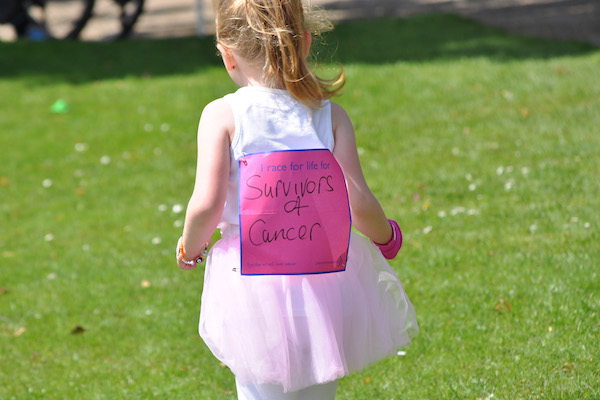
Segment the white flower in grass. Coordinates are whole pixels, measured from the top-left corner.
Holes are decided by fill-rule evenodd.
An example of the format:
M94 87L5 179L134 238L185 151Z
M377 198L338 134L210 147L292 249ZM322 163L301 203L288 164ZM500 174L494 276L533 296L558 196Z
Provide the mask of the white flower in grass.
M589 222L585 222L584 224L584 228L587 229L589 229L591 225L590 224Z
M514 98L514 94L512 92L505 90L502 92L502 96L508 101L512 101Z
M76 143L74 147L76 152L84 152L88 150L88 145L85 143Z
M473 179L471 174L470 173L466 173L468 174L465 174L465 179L468 181L472 181L472 179Z
M181 220L175 220L173 224L174 227L177 228L181 228L183 225L183 221Z
M538 229L537 224L532 224L529 226L529 230L531 233L535 233L537 230Z
M504 185L505 192L510 190L514 187L515 181L513 179L509 179Z
M106 155L105 155L100 158L100 163L103 165L107 165L111 163L111 159L110 156Z
M502 166L498 166L496 170L496 174L499 176L503 174L504 172L504 167Z
M445 218L447 214L446 213L446 212L442 210L443 211L439 211L437 214L439 218Z
M152 244L155 245L159 245L162 241L163 240L159 237L154 237L152 240Z
M53 182L52 180L48 178L49 179L44 179L42 182L42 187L46 188L50 188L53 184Z
M179 204L175 204L174 206L173 204L172 211L173 213L178 214L182 212L183 212L184 208L183 205Z
M407 354L406 351L403 351L401 350L397 352L397 355L400 356L405 356Z
M163 212L165 212L168 208L169 207L165 204L160 204L158 207L158 211Z
M579 220L579 218L575 216L573 217L571 217L570 222L573 223L577 223Z
M170 129L170 125L168 123L165 123L161 124L160 128L161 132L168 132Z
M466 211L465 207L455 207L450 211L450 215L453 216L455 216L459 214L465 213Z
M456 156L460 154L460 149L458 147L454 147L452 150L452 154Z
M481 213L480 210L474 209L470 209L466 211L469 216L479 215Z
M427 234L431 232L433 228L431 227L433 226L428 226L424 228L423 228L422 232L424 233L422 234Z
M522 175L524 175L524 176L529 174L529 170L530 171L528 167L522 167L521 170Z
M56 273L51 273L47 275L47 279L50 280L55 280L57 277Z
M476 184L472 183L468 186L469 191L475 191L477 187Z

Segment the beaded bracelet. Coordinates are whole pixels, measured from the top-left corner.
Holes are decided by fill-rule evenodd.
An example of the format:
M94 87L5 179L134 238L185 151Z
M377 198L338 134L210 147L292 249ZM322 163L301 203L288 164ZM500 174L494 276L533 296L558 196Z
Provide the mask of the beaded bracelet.
M179 248L179 253L182 257L182 262L187 265L192 266L194 266L204 261L206 257L209 243L205 241L205 246L203 251L201 255L194 260L189 260L191 261L186 260L186 258L183 246L183 242L182 238L180 238L179 243L180 243Z

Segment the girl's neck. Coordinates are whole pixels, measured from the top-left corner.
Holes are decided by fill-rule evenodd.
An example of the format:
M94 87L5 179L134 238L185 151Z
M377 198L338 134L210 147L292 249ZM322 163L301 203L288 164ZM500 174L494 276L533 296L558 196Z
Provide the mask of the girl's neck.
M235 82L241 87L247 87L245 86L254 87L261 87L275 89L285 89L284 85L274 85L272 80L265 79L261 70L260 73L244 75L241 76L239 82Z
M283 84L275 84L271 79L267 79L264 75L262 67L255 66L249 63L241 57L236 57L236 69L234 73L229 72L231 77L240 87L251 86L264 87L268 88L281 89L285 88Z

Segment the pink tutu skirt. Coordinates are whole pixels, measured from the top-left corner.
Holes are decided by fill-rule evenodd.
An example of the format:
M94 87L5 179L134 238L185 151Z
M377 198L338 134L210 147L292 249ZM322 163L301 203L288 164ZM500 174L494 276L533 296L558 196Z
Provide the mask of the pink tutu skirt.
M286 275L242 276L240 272L240 251L239 236L228 229L223 238L214 244L207 258L199 326L199 333L209 348L217 358L230 368L240 384L279 384L288 392L338 379L397 352L398 348L409 344L418 331L414 309L396 274L375 246L361 235L352 233L346 271L314 275Z

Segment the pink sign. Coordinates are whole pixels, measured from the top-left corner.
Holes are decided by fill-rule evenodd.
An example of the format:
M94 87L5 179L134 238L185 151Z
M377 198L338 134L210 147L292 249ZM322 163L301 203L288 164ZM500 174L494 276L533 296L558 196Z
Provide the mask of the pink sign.
M346 265L351 227L351 222L347 190L341 168L328 149L283 151L247 155L240 162L240 213L241 273L245 275L286 274L310 274L343 271Z

